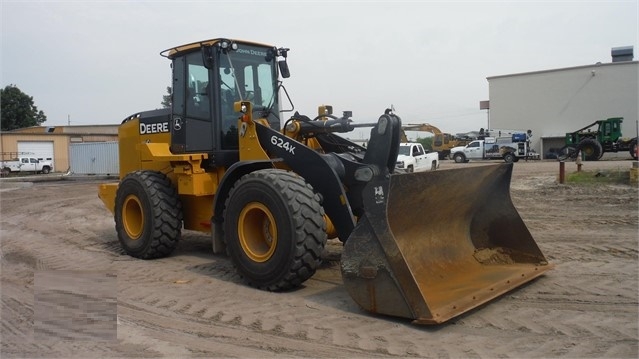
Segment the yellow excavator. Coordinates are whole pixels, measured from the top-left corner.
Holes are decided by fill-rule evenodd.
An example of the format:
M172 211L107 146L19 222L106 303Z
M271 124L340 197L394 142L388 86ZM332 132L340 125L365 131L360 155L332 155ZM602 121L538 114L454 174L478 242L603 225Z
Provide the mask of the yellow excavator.
M476 138L465 136L458 136L447 133L444 133L438 128L432 124L424 123L422 124L407 124L402 126L402 131L401 138L402 142L409 142L407 137L404 131L409 131L428 132L433 134L432 149L438 153L440 160L445 159L450 155L450 150L455 147L460 146L465 146Z
M171 108L141 112L127 117L119 127L119 182L100 184L99 196L114 217L117 237L128 255L146 260L170 255L179 242L183 229L210 233L214 253L226 253L246 284L269 291L283 291L299 286L316 272L328 237L344 241L341 263L343 284L355 302L370 312L413 319L414 323L433 324L445 322L529 281L551 268L513 205L509 193L512 164L397 175L394 170L401 137L401 119L390 110L385 110L375 122L355 125L348 110L336 117L330 106L319 106L318 115L311 118L293 111L292 102L280 79L290 77L287 61L288 49L252 42L219 38L173 47L160 53L172 62ZM336 134L364 126L371 127L368 148L364 148ZM292 114L282 121L282 93Z

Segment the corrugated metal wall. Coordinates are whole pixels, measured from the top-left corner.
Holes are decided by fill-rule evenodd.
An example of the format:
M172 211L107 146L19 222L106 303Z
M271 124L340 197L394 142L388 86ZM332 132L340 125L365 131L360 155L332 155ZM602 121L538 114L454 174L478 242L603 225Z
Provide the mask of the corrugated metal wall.
M73 174L109 175L119 175L119 165L118 142L100 142L98 143L73 143L69 145L70 169Z

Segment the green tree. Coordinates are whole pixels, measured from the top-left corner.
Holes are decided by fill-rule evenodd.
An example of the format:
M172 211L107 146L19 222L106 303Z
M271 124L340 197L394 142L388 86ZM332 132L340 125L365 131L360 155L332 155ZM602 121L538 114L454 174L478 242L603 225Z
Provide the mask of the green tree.
M0 129L3 131L10 131L16 129L40 125L47 120L44 113L38 110L33 101L33 97L24 93L15 85L11 84L0 90Z
M432 146L433 140L434 137L426 137L422 138L418 138L416 141L422 144L423 147L428 150L433 150Z
M170 108L172 104L172 100L171 91L172 91L171 87L166 87L168 95L163 95L163 99L161 103L161 104L163 107L164 108Z

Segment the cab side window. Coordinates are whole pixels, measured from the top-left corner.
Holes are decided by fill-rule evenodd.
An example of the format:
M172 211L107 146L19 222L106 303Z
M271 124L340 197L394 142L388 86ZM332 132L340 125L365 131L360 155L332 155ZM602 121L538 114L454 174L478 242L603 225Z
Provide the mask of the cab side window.
M187 64L186 112L187 117L211 120L211 97L209 89L209 84L208 71L204 66L202 56L199 52L195 52L186 56Z
M612 131L611 130L611 123L605 123L604 126L603 130L603 134L604 136L608 136L610 135Z

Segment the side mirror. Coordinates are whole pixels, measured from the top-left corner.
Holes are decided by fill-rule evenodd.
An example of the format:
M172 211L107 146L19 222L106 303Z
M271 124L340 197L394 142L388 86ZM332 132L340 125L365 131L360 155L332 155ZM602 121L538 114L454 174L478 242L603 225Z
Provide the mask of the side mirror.
M278 63L279 70L283 78L289 78L290 76L290 72L286 61L285 59L283 60L279 60Z

